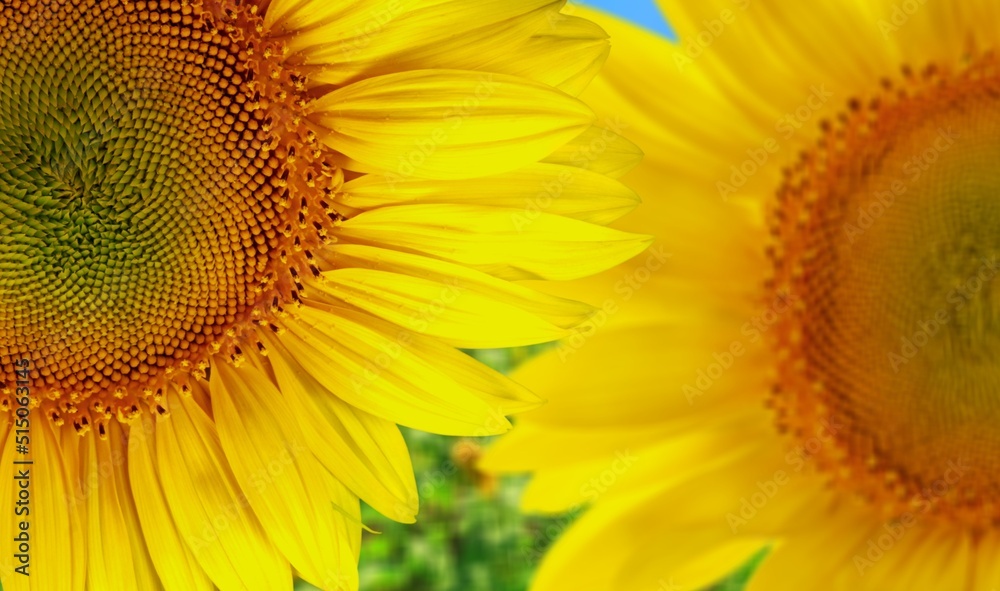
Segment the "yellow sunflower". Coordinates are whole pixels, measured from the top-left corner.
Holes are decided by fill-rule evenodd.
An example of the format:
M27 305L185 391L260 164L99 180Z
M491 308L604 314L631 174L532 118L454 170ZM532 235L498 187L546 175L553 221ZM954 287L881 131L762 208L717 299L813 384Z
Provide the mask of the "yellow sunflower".
M1000 588L1000 384L996 353L1000 329L1000 254L997 158L1000 133L1000 11L993 2L665 0L659 3L679 34L676 44L605 19L617 50L585 99L599 111L619 115L648 159L623 181L644 194L644 214L618 227L656 234L652 250L599 279L567 287L602 307L604 315L514 376L551 401L527 415L486 456L483 466L492 471L534 471L523 504L535 512L587 508L544 558L533 590L600 589L663 591L706 587L764 550L770 551L747 585L752 591L944 589L988 591ZM529 558L560 532L540 535Z
M0 427L4 436L0 464L0 578L6 590L290 589L296 575L324 589L355 589L360 533L359 498L396 521L414 521L417 499L412 468L396 423L444 434L486 435L507 430L505 415L534 407L537 397L455 349L521 345L558 339L592 315L591 307L532 290L521 279L575 279L618 264L648 245L647 239L603 226L636 206L637 195L613 179L638 162L639 152L576 98L608 55L607 34L590 21L565 15L560 0L5 0L0 6Z

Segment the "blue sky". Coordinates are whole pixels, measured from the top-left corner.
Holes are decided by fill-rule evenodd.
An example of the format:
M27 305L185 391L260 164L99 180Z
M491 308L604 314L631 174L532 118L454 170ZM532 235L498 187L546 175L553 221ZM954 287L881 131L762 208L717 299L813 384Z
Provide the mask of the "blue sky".
M580 4L584 4L601 9L632 21L658 33L660 33L672 38L673 36L665 19L656 4L655 0L577 0Z

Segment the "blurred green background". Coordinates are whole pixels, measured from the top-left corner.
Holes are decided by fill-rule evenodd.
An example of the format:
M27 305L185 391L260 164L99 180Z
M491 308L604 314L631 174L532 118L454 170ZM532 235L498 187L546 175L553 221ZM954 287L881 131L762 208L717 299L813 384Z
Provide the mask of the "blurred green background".
M360 567L361 591L525 591L543 553L573 521L577 515L542 516L522 515L518 510L520 495L527 481L526 476L494 480L475 471L473 464L481 449L490 443L489 439L470 439L439 436L403 429L412 457L422 507L416 524L403 525L390 521L366 506L363 510L363 523L380 534L364 533ZM532 347L523 349L474 351L469 353L500 371L507 372L545 347ZM739 591L752 569L752 563L716 587L713 591ZM312 586L301 582L296 591L313 590Z

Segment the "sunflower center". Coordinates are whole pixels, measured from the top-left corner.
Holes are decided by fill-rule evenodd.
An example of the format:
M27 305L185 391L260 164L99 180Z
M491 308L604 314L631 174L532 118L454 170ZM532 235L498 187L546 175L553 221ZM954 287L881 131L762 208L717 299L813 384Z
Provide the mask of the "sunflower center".
M9 395L16 360L29 357L37 371L32 394L51 402L51 415L77 414L81 407L107 415L134 415L142 399L154 406L162 379L206 368L206 357L225 348L244 323L261 317L261 309L288 299L291 280L286 277L304 248L319 242L324 221L310 220L308 207L336 181L296 119L302 81L271 58L282 49L261 39L257 12L235 1L11 0L0 7L0 241L0 357L0 390Z
M863 495L892 514L915 509L976 527L1000 516L992 500L1000 491L1000 292L1000 158L1000 75L995 58L984 57L955 72L930 67L918 76L906 70L902 85L885 84L884 94L866 106L855 100L837 126L829 126L818 148L805 156L781 190L773 224L774 289L792 294L799 304L781 319L775 332L780 369L774 401L781 425L812 444L807 449L837 482Z

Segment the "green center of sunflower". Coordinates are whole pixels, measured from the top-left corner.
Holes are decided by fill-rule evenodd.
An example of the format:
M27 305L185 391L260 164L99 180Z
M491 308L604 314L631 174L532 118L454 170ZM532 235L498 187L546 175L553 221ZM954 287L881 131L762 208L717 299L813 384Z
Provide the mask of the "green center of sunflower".
M293 297L295 267L306 268L305 249L320 242L330 221L319 202L340 181L299 121L302 80L276 62L281 46L263 40L256 11L235 1L11 0L0 7L0 295L0 388L9 407L15 360L29 358L36 369L32 391L35 404L47 399L47 413L56 420L69 413L85 429L87 412L130 419L144 401L156 408L161 380L202 371L212 353L233 351L232 339L248 321L261 321L268 310Z
M860 493L891 514L917 510L977 528L1000 516L993 499L1000 491L1000 320L1000 172L995 165L1000 159L1000 74L995 60L987 56L956 72L930 68L920 75L909 74L899 88L887 84L883 96L867 105L852 101L850 110L791 174L781 191L773 225L774 288L796 294L801 305L781 319L775 332L780 368L775 402L782 425L803 440L815 439L820 425L835 425L832 443L816 446L815 459L839 484Z

